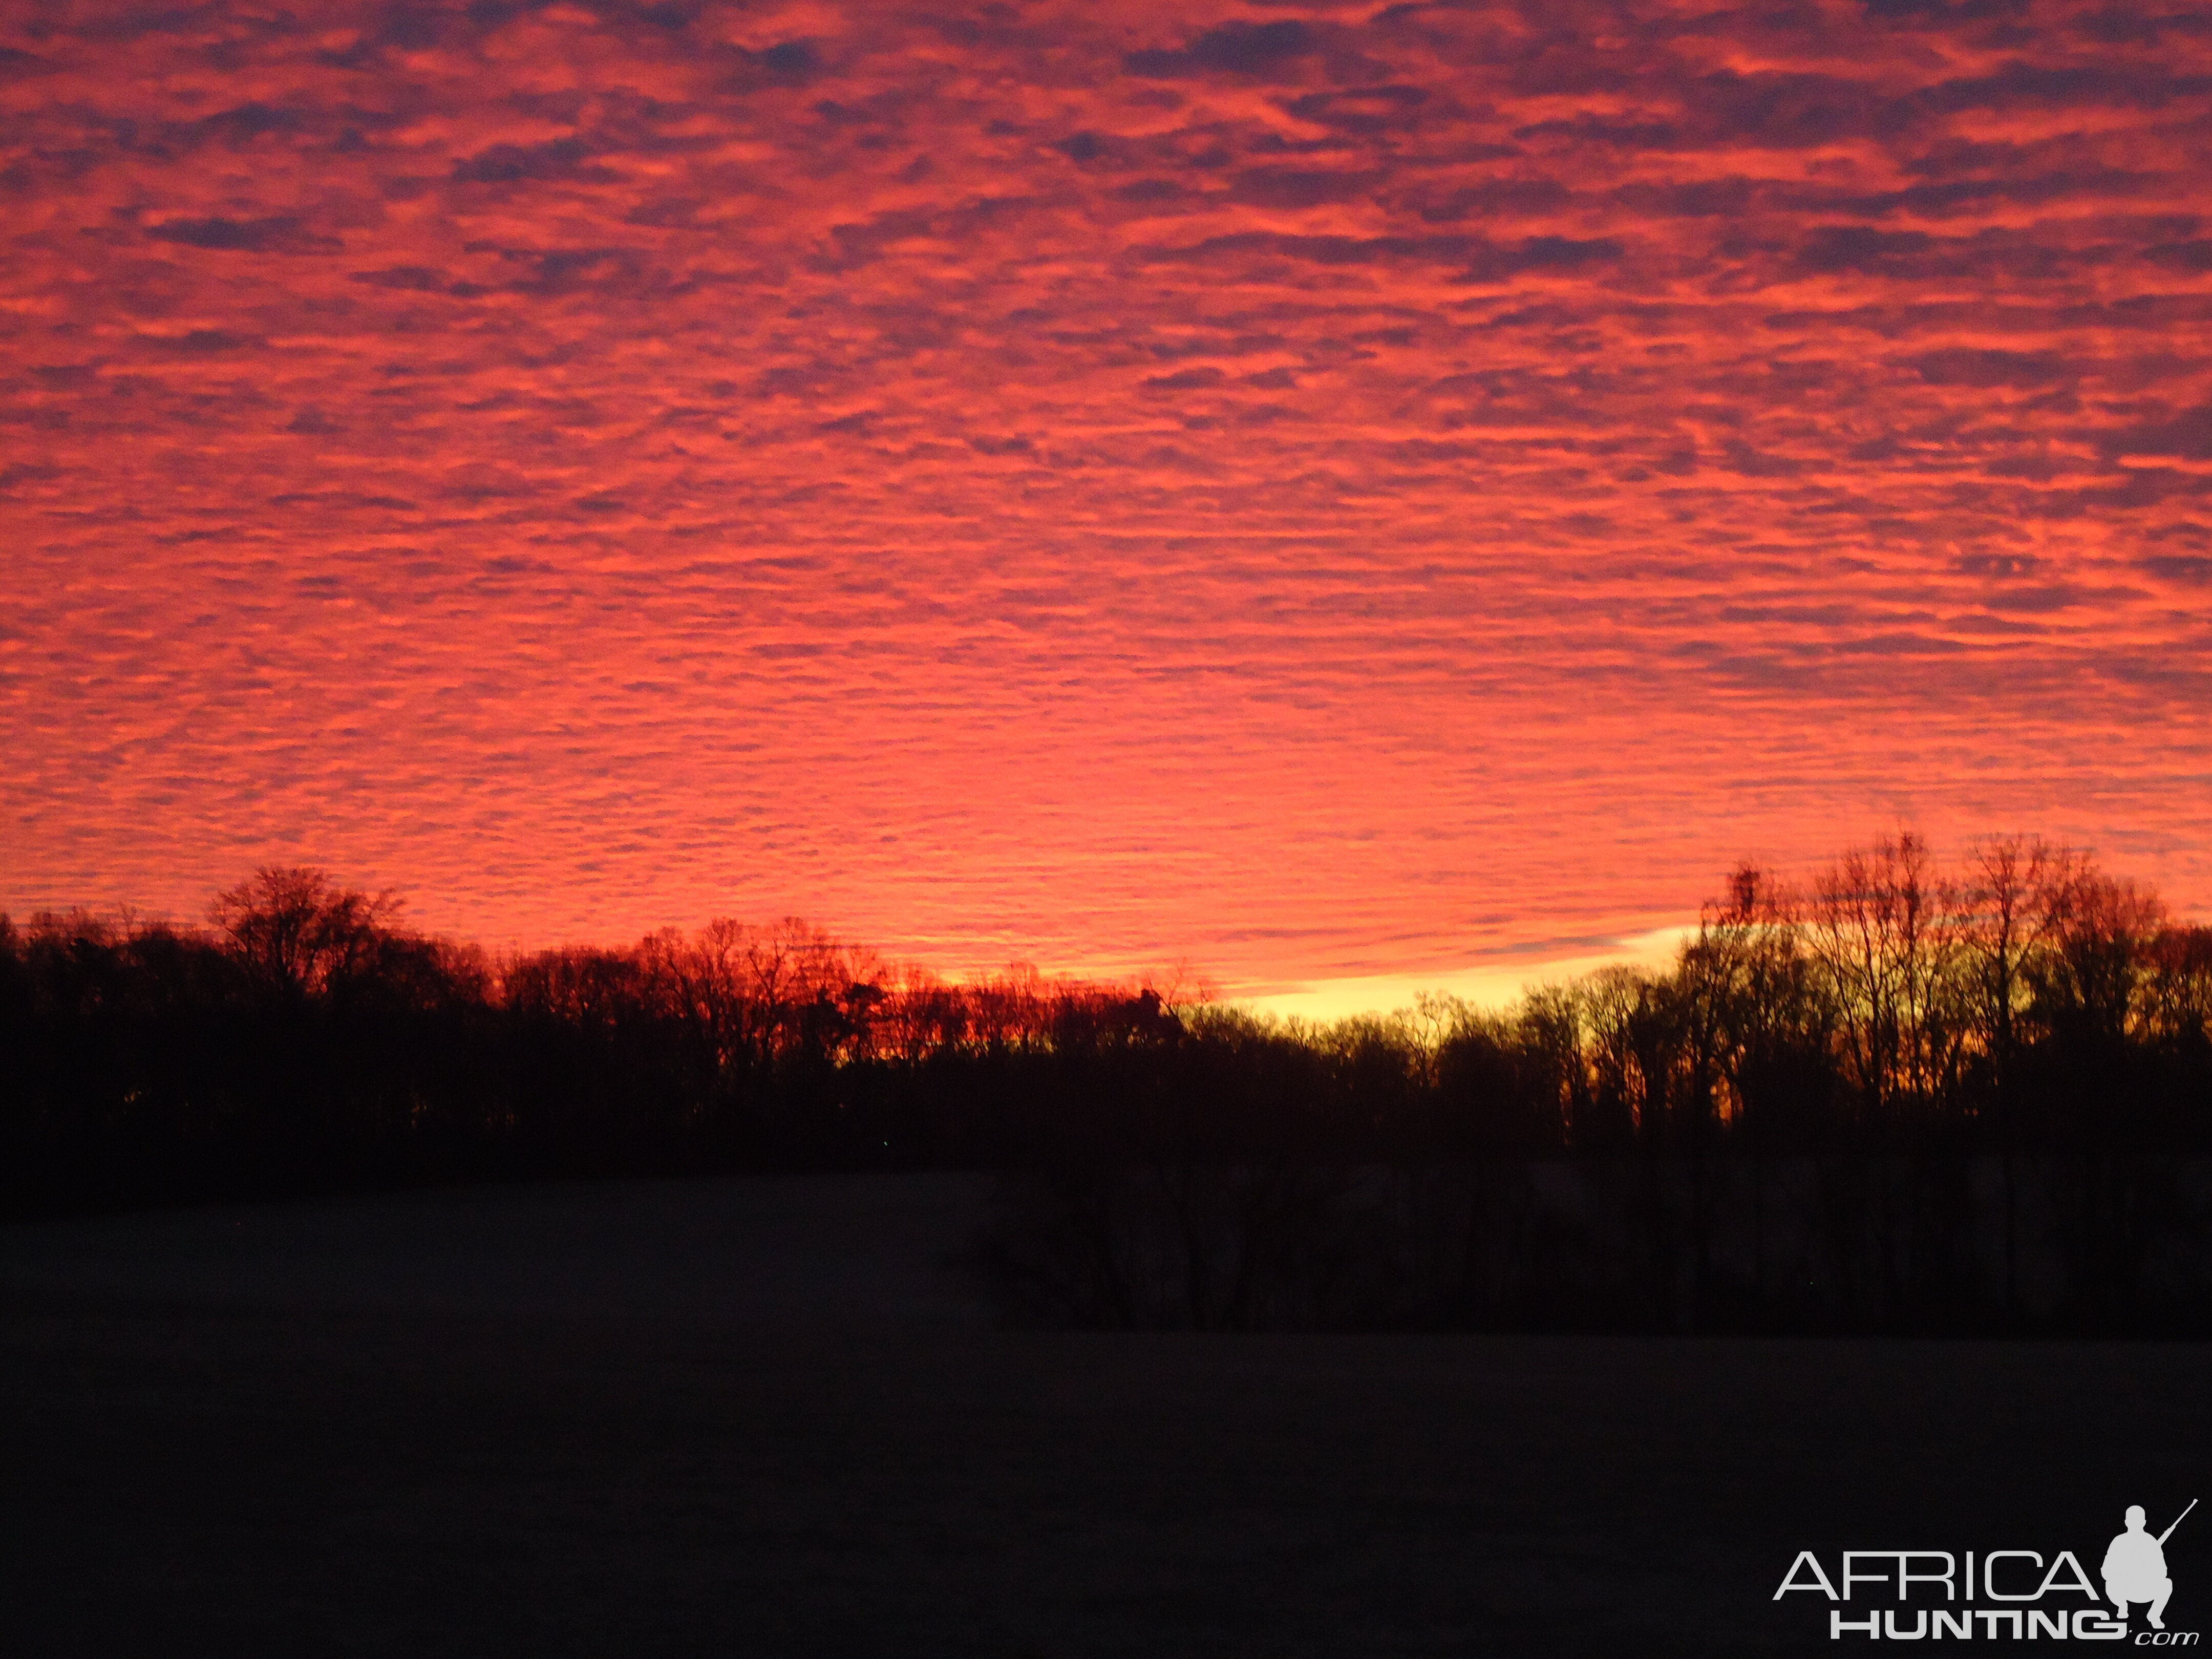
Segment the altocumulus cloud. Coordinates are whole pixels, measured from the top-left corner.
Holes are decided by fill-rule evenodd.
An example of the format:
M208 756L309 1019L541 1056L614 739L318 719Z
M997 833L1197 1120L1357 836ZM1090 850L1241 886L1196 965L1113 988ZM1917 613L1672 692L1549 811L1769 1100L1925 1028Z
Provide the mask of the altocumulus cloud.
M2212 22L2100 5L1724 7L1116 5L348 3L277 13L89 3L0 21L1 362L0 729L9 760L8 904L120 896L186 911L254 857L305 856L416 891L428 921L528 939L799 908L955 968L1017 950L1056 965L1109 968L1187 955L1232 982L1424 964L1683 913L1733 854L1811 854L1847 825L2024 826L2094 841L2189 905L2212 902L2205 800L2212 334Z

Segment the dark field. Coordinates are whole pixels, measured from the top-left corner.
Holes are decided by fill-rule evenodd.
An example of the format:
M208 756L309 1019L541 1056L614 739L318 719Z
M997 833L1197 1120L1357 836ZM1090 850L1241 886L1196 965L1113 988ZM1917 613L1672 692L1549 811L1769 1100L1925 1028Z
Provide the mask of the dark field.
M1644 1654L1835 1650L1818 1596L1770 1600L1797 1549L1886 1548L2074 1550L2093 1573L2126 1504L2146 1504L2156 1528L2206 1487L2212 1349L2202 1346L1368 1336L1099 1335L1002 1330L952 1263L986 1213L988 1183L960 1176L710 1181L462 1194L20 1226L0 1231L5 1471L0 1477L0 1650L10 1653L1143 1655ZM2197 1629L2212 1583L2212 1524L2200 1510L2169 1544L2173 1628Z

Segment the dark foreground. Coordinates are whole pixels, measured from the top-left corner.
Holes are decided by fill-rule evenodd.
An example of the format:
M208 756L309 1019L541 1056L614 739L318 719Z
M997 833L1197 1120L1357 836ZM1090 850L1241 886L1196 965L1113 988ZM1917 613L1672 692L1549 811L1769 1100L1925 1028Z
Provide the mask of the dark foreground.
M2211 1483L2212 1347L2191 1345L1051 1334L1002 1330L951 1261L981 1224L988 1187L959 1176L667 1183L472 1194L68 1223L0 1231L1 1650L12 1653L1146 1656L1836 1652L1819 1597L1771 1598L1798 1549L1898 1548L2074 1550L2092 1572L2130 1502L2163 1522ZM2168 1545L2173 1628L2200 1629L2212 1595L2212 1522Z

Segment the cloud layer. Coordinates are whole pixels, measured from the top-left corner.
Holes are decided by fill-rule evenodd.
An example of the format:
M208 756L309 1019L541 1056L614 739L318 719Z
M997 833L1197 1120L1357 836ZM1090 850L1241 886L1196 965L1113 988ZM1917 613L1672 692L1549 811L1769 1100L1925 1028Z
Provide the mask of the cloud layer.
M1943 836L2014 826L2086 840L2191 907L2212 905L2212 20L2201 9L2014 4L1176 6L629 3L58 5L0 26L1 904L120 897L185 911L255 859L301 857L415 892L424 921L495 938L618 937L659 922L797 909L955 969L1015 955L1096 969L1187 957L1233 984L1440 967L1510 946L1559 949L1682 915L1739 851L1795 861L1906 817Z

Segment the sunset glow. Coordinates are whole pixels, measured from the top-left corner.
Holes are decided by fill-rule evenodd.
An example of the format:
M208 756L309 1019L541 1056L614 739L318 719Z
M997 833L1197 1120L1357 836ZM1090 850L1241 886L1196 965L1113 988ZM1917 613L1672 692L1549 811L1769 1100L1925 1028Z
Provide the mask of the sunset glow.
M1644 945L1689 919L1739 855L1794 867L1904 823L1943 847L2008 830L2082 843L2197 915L2212 905L2212 14L2051 4L1701 6L606 4L16 7L0 30L0 909L125 902L191 917L255 863L304 861L409 896L413 921L496 944L627 939L658 925L794 913L953 973L1013 960L1109 974L1182 963L1240 994L1368 979L1443 984Z

